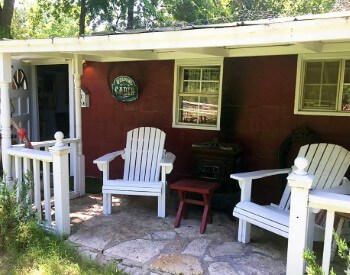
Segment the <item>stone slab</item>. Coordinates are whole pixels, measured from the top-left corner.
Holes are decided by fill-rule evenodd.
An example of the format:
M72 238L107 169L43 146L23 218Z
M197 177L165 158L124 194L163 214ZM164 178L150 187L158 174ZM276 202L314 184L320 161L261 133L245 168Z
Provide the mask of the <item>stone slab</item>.
M183 250L183 254L187 254L195 256L203 256L205 253L207 247L211 241L212 240L204 239L196 239L189 243L188 245L184 251Z
M105 255L110 256L124 258L136 261L141 263L145 263L154 257L157 256L167 243L168 242L162 241L153 241L141 239L137 239L135 240L131 240L105 250L104 253Z
M162 255L154 262L151 265L152 268L155 268L161 271L166 272L173 274L181 274L185 275L198 274L203 274L203 269L202 269L200 261L195 257L187 255L175 254L170 254L168 255Z

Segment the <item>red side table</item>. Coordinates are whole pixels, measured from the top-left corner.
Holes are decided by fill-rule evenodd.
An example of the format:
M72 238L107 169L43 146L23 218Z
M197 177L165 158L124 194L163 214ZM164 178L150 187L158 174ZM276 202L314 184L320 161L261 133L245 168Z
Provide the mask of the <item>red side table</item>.
M177 190L179 198L179 205L174 225L175 228L178 228L182 217L185 219L187 218L187 209L186 204L191 204L200 205L204 206L203 214L201 223L200 228L200 233L202 234L205 232L207 223L212 223L211 202L212 195L215 190L219 188L220 184L215 182L209 182L187 179L185 179L170 185L170 189ZM201 194L203 197L203 201L187 198L187 193L192 193Z

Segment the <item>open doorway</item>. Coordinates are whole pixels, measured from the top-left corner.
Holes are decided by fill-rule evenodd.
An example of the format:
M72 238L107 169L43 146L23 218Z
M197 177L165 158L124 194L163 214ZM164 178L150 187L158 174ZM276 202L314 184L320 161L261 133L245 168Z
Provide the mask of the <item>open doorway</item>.
M39 122L40 140L52 140L56 131L62 131L65 137L69 137L69 90L68 69L68 65L63 64L61 65L38 65L37 68L38 94L39 116Z

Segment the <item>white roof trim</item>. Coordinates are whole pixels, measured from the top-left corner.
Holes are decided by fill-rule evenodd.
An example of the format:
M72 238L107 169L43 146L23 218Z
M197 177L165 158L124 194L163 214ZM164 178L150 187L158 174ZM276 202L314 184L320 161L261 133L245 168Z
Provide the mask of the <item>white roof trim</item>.
M104 61L123 60L146 60L167 59L165 52L170 52L169 57L173 58L189 55L193 53L199 57L208 56L236 56L237 50L249 48L254 49L265 47L277 47L281 50L286 49L285 54L296 53L321 52L327 43L350 42L350 12L337 13L307 16L302 16L294 18L283 18L268 20L248 21L241 25L233 24L222 24L184 30L173 31L120 34L71 38L36 39L20 40L6 40L0 41L0 52L11 53L20 59L22 55L38 55L43 54L53 56L57 55L57 58L66 58L73 54L85 54L87 59ZM286 46L294 46L293 50ZM249 54L254 54L255 49Z

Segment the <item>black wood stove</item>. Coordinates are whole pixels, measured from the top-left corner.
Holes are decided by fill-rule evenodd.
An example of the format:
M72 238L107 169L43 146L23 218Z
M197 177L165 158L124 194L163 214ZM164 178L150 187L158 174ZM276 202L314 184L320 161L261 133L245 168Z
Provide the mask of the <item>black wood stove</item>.
M239 144L231 143L222 143L215 140L212 142L192 144L193 164L193 177L199 180L217 182L221 184L220 188L214 193L212 204L214 208L231 211L239 199L240 190L237 181L231 179L229 174L241 171L241 160L242 148Z

